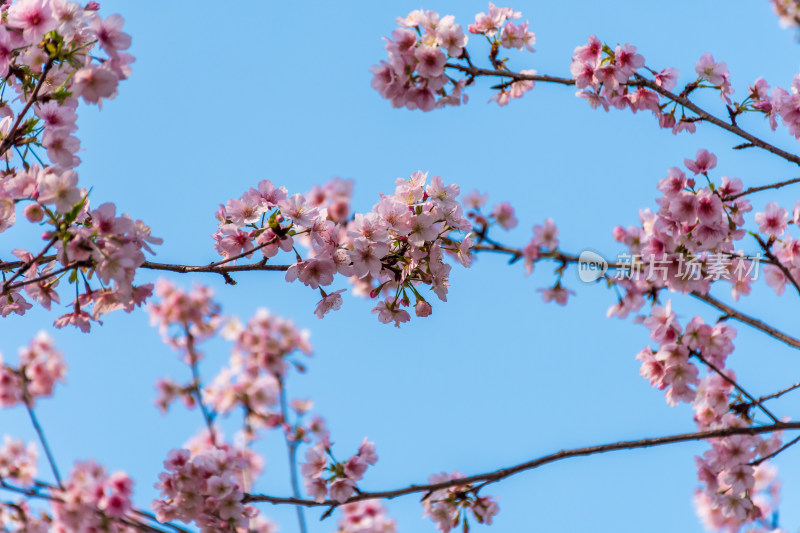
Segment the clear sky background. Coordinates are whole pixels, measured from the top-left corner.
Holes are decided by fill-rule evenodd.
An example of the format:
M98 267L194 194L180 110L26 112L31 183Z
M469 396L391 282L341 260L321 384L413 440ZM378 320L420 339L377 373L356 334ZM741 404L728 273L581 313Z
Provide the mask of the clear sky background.
M496 238L520 247L530 239L532 225L554 217L564 251L594 249L612 257L620 250L610 234L615 224L637 224L639 208L655 208L656 181L703 147L718 153L717 177L731 174L750 186L796 177L798 170L765 152L729 150L739 139L703 124L695 135L661 132L650 114L594 111L569 88L542 84L504 109L486 102L492 94L485 80L469 90L469 105L425 113L394 109L371 88L369 67L386 57L381 37L392 33L395 18L420 7L454 15L464 27L488 7L483 1L379 2L141 2L103 1L101 14L123 14L137 60L117 99L80 112L81 185L93 188L91 202L115 201L120 211L145 220L164 241L156 261L201 265L217 258L212 247L216 207L266 178L300 193L335 176L355 179L354 208L368 211L381 193L392 193L394 180L419 169L491 195L489 202L513 201L520 227ZM315 399L316 411L327 419L340 457L353 453L364 435L375 441L380 459L360 486L369 491L420 483L439 471L484 472L566 448L694 431L690 407L671 408L639 375L635 354L649 343L647 328L604 316L614 292L581 283L570 269L564 284L578 293L566 308L543 303L536 289L552 285L554 265L541 263L528 279L520 263L509 267L503 257L481 256L470 270L454 266L448 303L434 302L434 315L396 328L380 324L370 312L373 303L346 295L343 309L319 321L312 313L319 293L284 281L281 273L242 273L233 288L210 274L170 277L185 287L198 282L213 285L224 312L246 318L263 306L310 330L315 352L307 374L290 379L291 394ZM163 375L187 381L188 371L148 324L147 313L113 314L90 334L50 328L58 313L34 312L0 321L0 351L11 356L42 327L54 336L69 365L67 386L58 386L55 398L41 401L38 410L63 472L76 459L95 458L112 470L126 470L135 477L136 504L148 508L166 451L180 446L203 425L199 413L177 406L163 417L152 404L155 380ZM800 47L792 30L781 30L768 2L735 0L653 2L519 1L513 4L537 35L536 53L510 52L510 67L566 77L573 49L594 33L609 44L632 42L653 68L678 67L682 84L694 80L694 64L705 51L728 64L738 100L758 76L787 88L800 63ZM690 502L697 483L694 460L708 445L690 443L573 459L516 476L485 490L498 497L501 511L490 531L498 533L525 531L702 531ZM799 354L742 325L729 363L752 394L768 394L799 380ZM738 307L797 335L796 295L778 299L761 281ZM776 460L784 483L780 525L795 532L800 525L800 453L794 448ZM283 442L275 432L261 446L268 464L257 489L270 495L290 494ZM435 531L414 495L387 503L401 531ZM798 143L781 129L773 135L759 116L747 116L739 124L794 152ZM0 432L34 439L23 410L0 411ZM678 294L672 301L684 325L696 313L713 322L720 313ZM227 343L209 343L202 369L207 382L228 359ZM4 260L11 248L36 242L37 228L24 228L0 236ZM261 507L286 532L297 531L292 508ZM798 188L751 197L757 211L774 198L791 208ZM333 531L338 515L318 523L319 510L308 513L311 532ZM800 396L774 402L779 415L797 415ZM486 43L474 37L468 49L485 65ZM699 100L724 115L718 97L710 91ZM154 272L139 272L138 281L156 280Z

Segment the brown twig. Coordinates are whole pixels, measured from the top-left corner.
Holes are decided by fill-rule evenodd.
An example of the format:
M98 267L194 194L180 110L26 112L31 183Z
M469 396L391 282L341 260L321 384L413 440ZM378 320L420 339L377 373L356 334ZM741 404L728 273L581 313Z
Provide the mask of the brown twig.
M795 348L800 349L800 340L790 336L770 326L762 321L747 315L736 310L724 303L709 294L703 294L696 291L689 293L694 297L703 301L722 311L726 317L732 318L738 321L751 326L784 343Z
M23 274L39 261L41 260L44 255L55 243L58 239L58 236L53 236L46 246L34 257L29 261L25 262L8 280L4 281L1 293L0 294L5 294L8 287L13 281Z
M794 439L770 454L753 461L749 464L753 466L757 466L763 462L778 455L780 453L800 441L800 435Z
M800 182L800 178L794 178L788 180L763 186L753 187L746 189L741 192L723 197L722 200L726 202L731 201L746 195L765 190L782 188L782 187Z
M645 86L665 97L692 111L698 116L697 120L701 120L713 124L734 134L746 140L751 144L779 156L790 162L800 165L800 157L779 148L749 133L736 125L734 121L727 122L715 116L701 108L688 99L688 95L677 95L663 88L653 81L636 74L635 80L628 82L628 86ZM471 66L465 66L447 62L446 67L461 71L473 77L482 76L504 77L516 80L528 80L560 84L568 86L575 85L575 79L542 75L530 75L495 69L484 69Z
M53 60L51 57L45 65L37 84L25 105L18 115L14 123L7 134L0 143L0 156L4 155L7 150L11 147L15 140L17 131L24 117L35 102L41 89L44 84L46 77L53 65Z
M643 85L690 110L696 114L700 120L711 123L736 135L748 141L755 146L772 153L790 162L800 165L800 156L795 155L785 151L747 132L734 124L729 123L711 114L698 106L686 97L674 94L660 86L654 81L647 79L637 73L635 82L629 82L628 85Z
M494 483L524 471L532 470L541 466L568 458L594 455L613 451L646 448L682 442L694 441L738 435L754 435L779 431L800 429L800 422L780 422L771 425L752 427L735 427L661 437L619 442L561 451L509 467L490 472L432 484L411 485L400 489L371 492L362 492L350 498L345 502L329 500L322 502L304 499L250 494L245 497L245 502L266 502L276 504L289 504L309 507L324 506L338 506L344 503L379 498L388 499L415 493L426 493L457 486L481 482Z
M765 407L761 403L761 401L756 399L750 394L738 383L723 372L715 365L706 359L697 351L693 351L690 353L698 359L735 388L752 402L752 404L758 406L775 424L781 421Z
M473 66L465 66L452 63L447 63L445 66L465 73L473 77L482 76L509 77L515 80L536 81L555 83L570 86L575 85L575 80L570 78L564 78L545 75L534 75L518 73L502 70L477 68Z
M760 235L754 234L755 238L764 251L765 255L773 264L779 268L786 278L790 281L800 295L800 285L785 265L779 261L777 257L771 252L772 239L769 243L764 242Z

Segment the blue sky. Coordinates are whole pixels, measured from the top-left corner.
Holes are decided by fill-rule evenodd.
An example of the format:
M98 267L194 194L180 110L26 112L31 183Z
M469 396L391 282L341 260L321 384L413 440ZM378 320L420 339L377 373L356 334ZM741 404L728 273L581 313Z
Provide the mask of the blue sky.
M381 36L392 33L395 18L420 7L454 15L464 27L488 7L482 2L312 2L279 4L253 1L148 3L103 1L101 14L122 13L137 62L115 101L80 112L81 184L93 187L92 202L116 201L119 210L146 221L164 241L155 260L199 265L216 259L211 240L217 206L266 178L297 193L336 176L355 179L354 207L367 211L382 192L392 192L394 179L419 169L490 195L490 202L511 201L518 211L519 228L497 237L514 246L528 242L531 226L554 217L564 250L594 249L611 256L620 251L610 232L616 224L636 224L638 208L655 207L656 181L702 147L715 152L720 160L715 176L732 175L751 187L796 176L796 169L765 152L729 150L740 141L727 133L701 125L695 135L660 132L650 114L594 111L569 88L542 84L505 108L485 103L491 96L486 80L471 88L468 106L424 113L393 109L370 86L369 67L385 57ZM327 419L340 456L352 453L365 435L376 442L380 459L361 485L365 489L387 489L423 481L438 471L484 472L566 448L695 430L688 406L672 408L639 375L635 354L649 343L646 328L604 316L614 293L580 283L572 270L563 283L578 293L566 308L544 303L535 289L553 285L553 266L541 263L531 277L501 257L482 256L469 270L454 266L448 303L436 303L433 316L396 329L377 322L370 302L346 296L342 310L319 321L312 312L319 295L274 273L242 273L233 288L212 275L171 276L185 287L196 281L213 285L224 312L246 318L263 306L310 330L315 353L308 373L289 382L292 394L315 399L317 411ZM189 377L142 312L112 315L90 335L49 327L56 314L37 311L2 320L0 350L10 356L41 328L49 330L68 359L68 382L38 408L63 472L74 459L95 458L112 470L124 469L135 477L137 504L148 506L163 457L202 427L200 415L177 407L164 417L151 405L158 376ZM659 5L623 0L610 4L583 2L514 2L537 36L536 54L511 52L511 67L566 77L572 51L593 33L609 44L632 42L653 68L678 67L683 84L693 79L694 64L704 51L727 63L739 99L758 75L787 88L798 68L800 47L792 31L780 29L767 1L677 1ZM705 444L692 443L564 461L506 480L486 492L498 496L501 511L490 531L702 531L690 503L696 483L693 456L704 452ZM799 380L800 361L794 352L738 324L739 334L730 364L750 391L760 396ZM779 300L762 284L739 307L791 333L797 329L791 294ZM800 526L800 458L794 449L777 460L784 486L781 525L793 530ZM276 433L262 444L267 466L259 488L270 495L290 493L283 448ZM401 531L434 531L433 523L423 519L417 496L387 503ZM773 135L760 118L752 115L739 123L792 152L797 142L780 130ZM684 323L698 313L711 322L719 316L709 308L679 295L672 303ZM23 411L0 411L2 431L33 439ZM203 370L207 380L228 358L226 343L210 342ZM31 242L39 231L31 227L0 236L3 251ZM297 531L291 509L263 506L285 532ZM770 199L794 206L797 188L752 198L757 211ZM335 523L308 512L311 531L333 531ZM792 415L797 397L774 403L779 415ZM469 48L474 58L485 62L485 44L474 38ZM724 113L716 94L701 95L704 106ZM141 271L137 280L155 280L155 274Z

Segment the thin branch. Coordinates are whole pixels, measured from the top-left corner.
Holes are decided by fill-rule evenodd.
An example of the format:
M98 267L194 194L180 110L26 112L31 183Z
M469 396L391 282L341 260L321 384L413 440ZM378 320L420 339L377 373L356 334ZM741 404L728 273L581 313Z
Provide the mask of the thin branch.
M135 514L157 523L171 528L179 533L192 533L192 532L177 525L171 522L166 522L162 523L157 520L156 516L151 513L138 509L132 509L131 512Z
M755 328L780 341L794 348L800 349L800 340L786 334L770 326L762 321L747 315L736 310L724 303L709 294L703 294L695 291L690 294L694 297L703 301L722 311L726 317L731 318Z
M785 151L749 133L737 126L729 123L713 115L699 107L686 97L677 95L665 89L657 84L653 81L636 74L636 81L627 85L643 85L690 110L694 112L703 121L711 123L736 135L748 141L754 145L762 149L770 152L790 162L800 165L800 156L795 155Z
M5 294L6 290L11 283L20 276L29 270L31 266L35 265L54 244L58 240L58 236L53 236L46 246L34 257L29 261L25 262L10 278L3 283L2 291L0 291L0 294Z
M28 489L12 485L0 478L0 489L5 490L23 495L29 498L41 499L53 502L63 502L63 499L47 493L43 493L33 489ZM112 517L95 508L93 511L99 515L113 521L121 523L147 533L165 533L164 529L159 529L131 518L121 517ZM181 533L191 533L170 523L165 524Z
M297 469L296 452L298 443L290 440L285 427L284 429L284 437L287 448L292 492L294 498L299 499L300 493ZM276 376L278 380L280 395L280 400L281 414L285 425L288 425L287 412L288 414L287 401L287 395L284 381L280 376ZM296 511L300 533L306 533L307 529L303 510L302 506L296 506Z
M76 261L67 265L60 269L55 270L34 279L27 280L11 285L3 290L0 294L4 294L8 291L14 290L31 284L37 283L71 270L83 266L88 266L92 263L85 261Z
M706 359L697 351L692 351L692 355L693 355L712 370L735 388L755 405L759 407L773 422L777 423L781 421L756 399L750 394L738 383L723 372L715 365Z
M800 388L800 383L795 383L795 384L782 390L772 394L765 396L760 397L758 401L764 401L777 398L783 395L796 389Z
M42 426L40 424L33 408L33 400L27 386L28 382L23 370L19 370L19 377L22 384L23 402L25 406L32 424L37 434L57 483L60 489L64 489L61 477L52 452L44 433Z
M749 464L753 466L758 466L763 462L776 456L783 451L800 441L800 435L794 439L770 454L753 461Z
M213 425L213 418L211 413L203 400L200 388L200 379L198 365L198 356L194 346L194 338L187 325L185 328L187 339L187 350L190 360L190 365L193 379L191 387L192 392L195 396L197 402L207 427L212 445L217 446L215 431Z
M746 140L751 144L779 156L790 162L800 165L800 157L785 151L747 132L736 125L725 121L715 116L696 105L687 96L677 95L663 88L654 81L637 74L635 80L628 83L629 86L645 86L671 100L694 112L700 120L711 123L736 135ZM473 77L482 76L488 76L510 78L514 80L527 80L554 83L570 86L575 85L575 79L542 75L529 75L502 70L484 69L469 66L447 63L446 67L461 71Z
M724 312L726 317L731 318L760 330L770 336L794 348L800 349L800 340L782 332L757 319L740 312L708 294L692 291L691 295ZM495 243L485 245L481 244L473 246L471 250L504 253L509 254L513 258L522 256L521 250L500 245ZM574 255L556 251L541 255L537 260L552 259L564 263L578 263L580 258ZM607 262L609 268L619 268L623 266L631 267L628 265L623 265L619 263Z
M754 236L763 250L767 258L771 260L773 264L779 268L786 278L790 281L800 295L800 285L786 266L778 260L778 258L772 253L771 248L773 241L771 240L766 244L759 234L754 234Z
M746 189L741 192L723 197L721 201L728 202L753 193L771 189L776 189L797 183L800 183L800 178L794 178L788 180L763 186L753 187Z
M413 493L426 493L447 488L481 482L493 483L522 472L564 459L581 456L587 456L614 451L645 448L683 442L695 441L743 434L754 435L779 431L800 429L800 422L780 422L775 424L753 427L735 427L661 437L619 442L561 451L513 466L482 474L432 484L414 485L399 489L373 492L362 492L350 498L345 502L330 500L322 502L296 498L275 497L266 495L247 495L244 502L267 502L275 504L289 504L309 507L326 506L338 506L344 503L379 498L389 499Z
M6 151L10 148L15 140L17 131L24 117L37 99L42 86L44 85L45 79L53 65L53 60L51 57L45 65L37 84L25 105L18 115L14 123L0 144L0 156L4 155Z
M450 63L448 63L444 66L466 73L473 77L482 76L506 77L521 81L536 81L554 83L569 86L575 85L575 80L570 78L564 78L545 75L534 75L518 73L509 71L479 68L472 66L466 66Z

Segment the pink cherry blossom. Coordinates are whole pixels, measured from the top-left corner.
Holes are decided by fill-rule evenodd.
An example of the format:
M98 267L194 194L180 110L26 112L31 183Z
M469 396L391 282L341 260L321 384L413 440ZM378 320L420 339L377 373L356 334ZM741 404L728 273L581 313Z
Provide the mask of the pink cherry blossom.
M788 215L787 211L775 202L769 202L766 207L764 212L760 212L755 215L755 220L759 227L759 232L776 237L783 235L788 225Z

